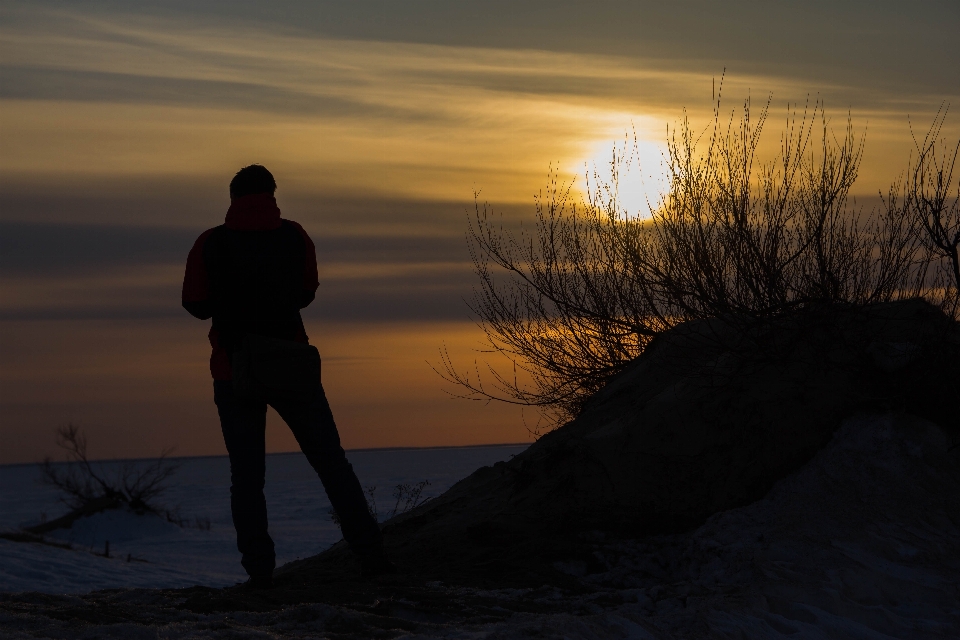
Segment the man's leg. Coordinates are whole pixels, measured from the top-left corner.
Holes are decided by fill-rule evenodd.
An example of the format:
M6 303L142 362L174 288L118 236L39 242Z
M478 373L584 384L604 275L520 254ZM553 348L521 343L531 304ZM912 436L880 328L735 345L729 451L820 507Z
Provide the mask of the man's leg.
M354 552L363 558L382 558L382 537L375 519L370 515L362 488L341 446L339 435L328 403L322 388L320 385L311 400L300 402L280 402L271 404L291 429L307 459L318 474L330 501L340 520L344 538Z
M275 567L275 555L274 544L268 533L267 510L263 491L265 478L265 435L266 405L241 402L237 399L231 381L214 381L215 398L231 468L231 510L237 537L237 546L242 555L241 563L251 578L263 578L271 575Z

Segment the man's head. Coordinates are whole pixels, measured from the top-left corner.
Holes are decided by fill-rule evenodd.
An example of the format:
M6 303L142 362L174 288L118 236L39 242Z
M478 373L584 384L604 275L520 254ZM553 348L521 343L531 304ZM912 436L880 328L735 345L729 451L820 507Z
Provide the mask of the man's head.
M233 199L255 194L274 194L277 187L273 175L264 167L258 164L254 164L243 168L236 173L229 186L230 196Z

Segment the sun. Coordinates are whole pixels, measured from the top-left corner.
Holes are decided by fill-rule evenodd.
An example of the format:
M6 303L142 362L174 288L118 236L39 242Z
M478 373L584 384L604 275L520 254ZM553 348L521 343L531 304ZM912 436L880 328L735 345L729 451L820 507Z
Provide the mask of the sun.
M666 147L653 141L630 137L626 137L620 141L603 140L593 144L588 157L576 168L580 176L586 175L586 190L588 199L596 199L605 203L613 199L616 203L618 213L631 218L645 218L651 216L651 209L658 208L669 187ZM614 184L614 168L617 179Z

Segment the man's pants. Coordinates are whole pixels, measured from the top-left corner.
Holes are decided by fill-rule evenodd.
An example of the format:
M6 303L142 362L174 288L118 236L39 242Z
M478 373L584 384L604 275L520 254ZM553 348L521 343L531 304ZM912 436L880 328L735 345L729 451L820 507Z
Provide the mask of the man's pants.
M275 566L274 543L269 535L265 497L263 492L265 477L265 440L266 404L241 401L235 396L232 381L214 381L214 394L231 468L231 509L243 566L249 575L271 574ZM341 446L338 432L322 387L318 387L316 394L308 400L270 403L292 431L308 461L317 472L341 524L342 534L354 552L362 556L380 552L382 541L378 525L369 512L362 488Z

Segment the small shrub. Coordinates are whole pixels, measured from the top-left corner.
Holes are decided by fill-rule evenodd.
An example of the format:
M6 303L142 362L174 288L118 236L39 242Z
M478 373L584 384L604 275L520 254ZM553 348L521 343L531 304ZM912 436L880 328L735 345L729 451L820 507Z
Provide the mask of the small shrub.
M423 504L429 499L422 496L423 489L431 484L427 479L414 484L397 484L393 496L395 500L395 506L387 519L406 512ZM367 509L376 522L381 522L375 496L376 486L372 485L365 488ZM330 507L328 513L333 521L339 526L342 524L336 510Z
M423 480L414 484L398 484L394 491L395 505L390 516L391 518L399 514L401 514L420 506L429 499L422 497L422 493L425 487L430 485L429 480Z
M101 465L95 465L87 459L87 439L78 426L71 424L56 430L56 444L68 454L66 464L55 464L49 456L41 464L41 482L54 486L62 492L61 500L76 513L91 513L100 510L125 506L140 514L149 512L163 516L169 521L184 526L175 509L171 511L156 502L169 487L170 479L179 468L179 464L168 459L169 450L163 451L158 459L147 464L124 463L115 474L107 475ZM44 522L44 527L54 524Z

